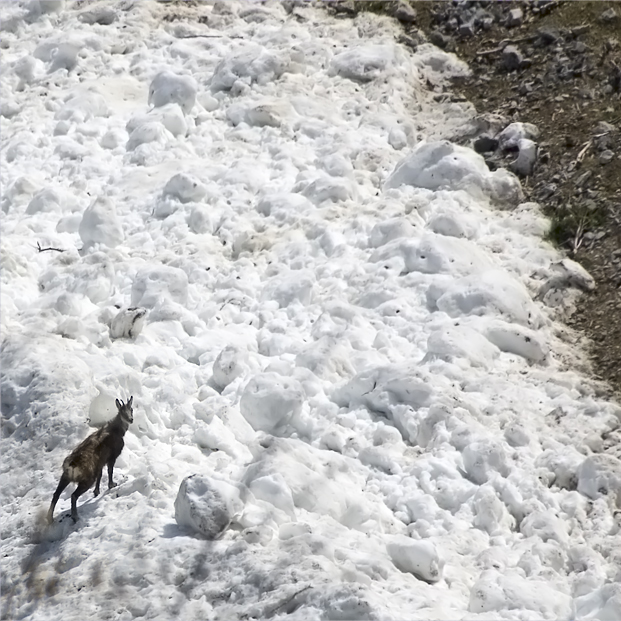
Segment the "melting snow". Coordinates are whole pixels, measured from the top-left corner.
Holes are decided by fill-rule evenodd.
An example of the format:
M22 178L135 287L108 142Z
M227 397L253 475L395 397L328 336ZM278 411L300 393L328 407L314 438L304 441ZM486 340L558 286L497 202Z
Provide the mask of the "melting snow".
M620 465L618 447L619 411L581 371L581 353L556 319L554 304L572 299L576 279L593 286L589 276L573 267L543 240L546 225L536 205L523 202L519 181L505 170L490 172L476 153L453 142L476 116L471 105L437 101L427 87L468 71L456 57L423 44L415 54L395 42L399 31L391 19L370 14L339 20L302 2L90 3L36 0L3 4L2 141L2 618L39 620L261 618L330 619L611 619L621 617L619 534ZM71 487L61 497L53 525L43 522L64 458L79 441L114 414L114 399L134 396L134 420L115 471L119 486L96 497L82 495L77 525L68 517ZM518 124L506 129L507 142L527 136L529 126Z

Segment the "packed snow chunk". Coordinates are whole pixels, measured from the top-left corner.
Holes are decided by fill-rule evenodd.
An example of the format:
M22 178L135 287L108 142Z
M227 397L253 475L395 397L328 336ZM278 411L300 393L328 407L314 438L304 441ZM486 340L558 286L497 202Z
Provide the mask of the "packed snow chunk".
M435 233L449 237L462 238L471 238L475 237L477 227L475 222L474 222L464 214L448 209L440 209L431 216L427 223L427 227Z
M190 175L185 173L178 173L168 180L163 190L163 196L171 196L183 203L194 202L200 201L206 195L206 189L202 183L197 179Z
M240 401L240 410L242 414L254 430L274 434L301 412L305 398L305 394L301 385L296 379L285 377L273 372L267 372L253 377L244 388Z
M54 119L70 121L77 123L82 123L94 117L107 117L110 113L106 100L96 89L83 89L72 94L58 110L55 114Z
M387 550L394 564L399 570L412 574L419 579L431 583L439 582L443 576L444 561L440 556L434 543L428 540L413 540L404 536L397 536L387 544Z
M536 362L543 362L547 357L549 348L545 342L543 337L536 332L526 327L514 324L510 324L500 320L493 320L488 323L484 329L484 334L487 339L502 351L518 355L528 360Z
M369 82L381 76L392 63L395 59L395 46L390 45L364 45L343 52L333 57L330 72L333 75L338 75L355 81L364 82Z
M162 297L166 297L177 303L185 305L188 297L188 277L182 269L162 265L154 268L144 268L137 273L132 286L131 299L132 306L140 306L151 309L155 306Z
M215 69L210 85L212 92L225 91L230 90L238 80L243 79L252 83L265 84L279 77L286 71L289 64L289 58L282 57L258 45L250 45L239 51L233 52L221 60Z
M475 330L466 326L451 326L434 331L428 338L426 360L440 358L450 361L455 358L468 360L473 366L490 367L499 354L498 348L489 342L485 337Z
M514 202L522 196L519 180L508 172L499 170L491 173L482 157L470 149L445 141L422 142L405 158L400 162L384 184L384 190L407 185L433 190L444 189L454 190L461 189L473 192L477 195L483 194L489 195L495 200Z
M249 465L242 480L246 486L251 487L254 480L280 474L290 491L296 508L322 515L329 515L348 528L377 533L394 522L394 516L381 500L370 497L364 492L368 471L356 460L317 448L297 439L272 437L269 443L262 442L263 450L257 447L255 461ZM278 499L275 495L270 502L282 502L287 496L286 489L279 484L277 478L276 482L284 495Z
M149 90L148 103L156 108L171 103L175 103L179 105L185 114L189 113L195 104L197 92L197 84L194 78L190 76L183 76L175 74L169 71L162 71L156 75L151 84Z
M451 238L426 231L420 239L403 239L394 241L379 249L372 255L371 260L376 261L383 261L395 256L401 256L404 261L404 273L417 272L430 274L449 273L466 275L477 272L493 269L494 264L487 254L476 245L468 240Z
M78 231L85 248L97 242L109 247L115 247L124 240L124 236L120 221L118 220L114 204L107 197L99 197L85 210L80 223Z
M586 458L579 467L577 472L578 482L578 491L591 499L596 499L606 494L616 495L617 499L617 503L621 503L621 460L610 454L601 453L592 455Z
M596 288L596 284L593 278L581 265L570 259L566 258L556 263L553 263L550 267L550 276L540 289L538 293L538 298L543 299L546 294L552 290L564 290L571 287L575 287L585 291L591 291Z
M251 126L260 127L279 127L288 119L293 118L294 114L293 108L287 101L276 99L265 99L249 105L246 103L236 103L230 106L227 110L227 117L232 124L236 126L243 122Z
M541 315L532 301L526 288L518 282L508 273L502 270L490 270L483 273L464 277L447 285L432 284L427 291L427 299L430 310L439 310L446 313L452 317L459 317L463 315L499 315L522 325L538 328L542 321Z
M538 537L544 542L551 540L556 541L564 547L566 547L569 541L569 536L567 530L567 521L559 518L554 509L548 509L545 511L534 511L528 514L520 524L520 532L527 537Z
M463 450L462 455L463 463L466 474L471 481L477 484L481 485L485 483L497 473L503 477L507 477L510 471L504 449L499 445L490 440L480 440L469 443Z
M259 200L256 206L257 212L265 216L273 216L279 220L296 219L298 216L316 208L306 197L296 193L278 193L265 196Z
M274 301L278 303L281 308L285 308L295 301L307 306L312 300L315 278L313 274L309 271L291 271L288 273L280 274L271 278L264 287L261 296L261 301Z
M366 370L358 374L348 383L334 391L332 398L339 406L354 408L361 406L386 415L391 415L394 406L402 404L408 405L415 409L428 406L432 395L432 389L426 379L418 377L419 373L417 365L408 363L374 367Z
M572 601L570 596L556 590L546 582L526 579L514 570L508 570L502 573L494 569L484 571L472 587L470 593L470 598L468 610L472 613L497 612L511 610L522 612L527 611L532 611L536 613L536 618L554 619L569 618L572 613Z
M78 58L78 54L80 50L78 46L68 42L61 42L54 50L48 72L51 73L61 69L69 72L77 66Z
M537 160L538 147L536 143L527 139L522 139L518 141L518 156L510 165L510 169L517 174L523 176L529 176L533 173L535 164Z
M189 528L203 535L209 539L215 539L219 537L243 508L238 489L231 484L211 477L196 474L187 477L182 481L174 504L175 508L175 518L179 526Z
M476 492L473 499L473 512L474 514L473 525L477 528L487 531L491 536L498 535L511 531L515 525L515 521L508 511L506 506L500 499L496 491L491 484L483 484Z
M535 125L528 123L516 122L509 125L498 135L499 147L504 150L517 149L519 141L523 139L532 140L536 140L539 135L539 130Z
M147 310L143 308L130 307L119 311L111 321L110 330L110 335L112 339L123 338L135 339L141 332L144 326L146 320Z
M149 122L158 122L175 137L180 136L185 137L188 133L188 123L184 114L180 106L174 102L152 110L146 115L143 114L132 117L126 125L126 131L131 135L135 129Z
M146 144L154 142L162 144L168 141L173 136L164 126L160 121L145 121L134 129L129 136L126 146L126 151L133 151L142 144Z
M621 585L617 582L605 584L587 594L575 599L575 608L576 606L575 618L603 621L618 621L621 617Z
M59 211L61 207L62 199L58 191L52 188L45 188L37 193L28 204L25 213L28 215L33 215L42 212L48 212Z
M212 378L215 385L221 389L223 389L227 386L234 380L245 372L248 368L246 363L248 356L248 351L234 345L228 345L219 353L213 364Z
M292 492L282 474L278 473L273 473L252 480L249 485L249 489L257 499L262 500L271 504L275 507L283 511L291 517L295 517L295 509Z
M370 246L376 248L396 239L413 237L416 233L416 228L405 218L399 217L377 223L372 229L370 235Z
M83 23L91 25L95 24L104 25L111 25L118 17L116 10L112 6L96 5L95 6L87 8L79 13L78 17Z
M345 178L332 176L322 172L318 174L313 172L309 175L304 172L293 188L293 192L299 192L310 200L314 205L319 205L325 201L339 202L349 200L355 196L355 188L351 181Z

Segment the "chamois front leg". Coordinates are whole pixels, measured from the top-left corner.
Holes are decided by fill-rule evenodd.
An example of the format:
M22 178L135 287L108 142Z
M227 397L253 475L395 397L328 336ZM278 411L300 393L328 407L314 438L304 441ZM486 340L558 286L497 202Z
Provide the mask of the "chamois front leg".
M113 482L113 471L115 460L110 460L107 465L108 465L108 489L112 489L112 488L116 487L116 483Z
M100 491L100 484L103 472L103 464L102 467L99 472L96 483L94 494L95 497L99 495Z

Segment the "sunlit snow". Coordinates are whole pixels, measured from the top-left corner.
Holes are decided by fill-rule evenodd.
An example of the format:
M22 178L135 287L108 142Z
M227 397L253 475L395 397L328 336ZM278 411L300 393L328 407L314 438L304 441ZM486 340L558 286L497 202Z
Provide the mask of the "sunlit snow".
M415 53L395 42L401 30L393 19L369 13L341 19L305 2L85 2L33 0L0 5L2 60L2 324L2 618L38 620L131 619L621 619L621 461L609 433L619 425L619 409L587 375L576 337L558 322L558 311L576 301L578 287L593 287L590 276L544 241L547 224L536 204L524 203L518 179L504 169L490 173L482 158L456 141L478 127L475 110L429 89L469 70L460 60L425 43ZM80 497L78 523L69 517L71 486L62 494L51 526L44 520L66 456L85 437L117 412L113 401L133 396L134 418L114 472L119 487Z

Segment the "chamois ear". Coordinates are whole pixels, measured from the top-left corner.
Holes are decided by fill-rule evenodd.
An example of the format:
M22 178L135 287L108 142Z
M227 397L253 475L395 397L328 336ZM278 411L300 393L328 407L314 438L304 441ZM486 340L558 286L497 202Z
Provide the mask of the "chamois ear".
M115 400L116 405L119 410L121 409L123 405L121 401L118 399Z
M131 407L133 402L133 397L132 395L127 403L128 406Z

